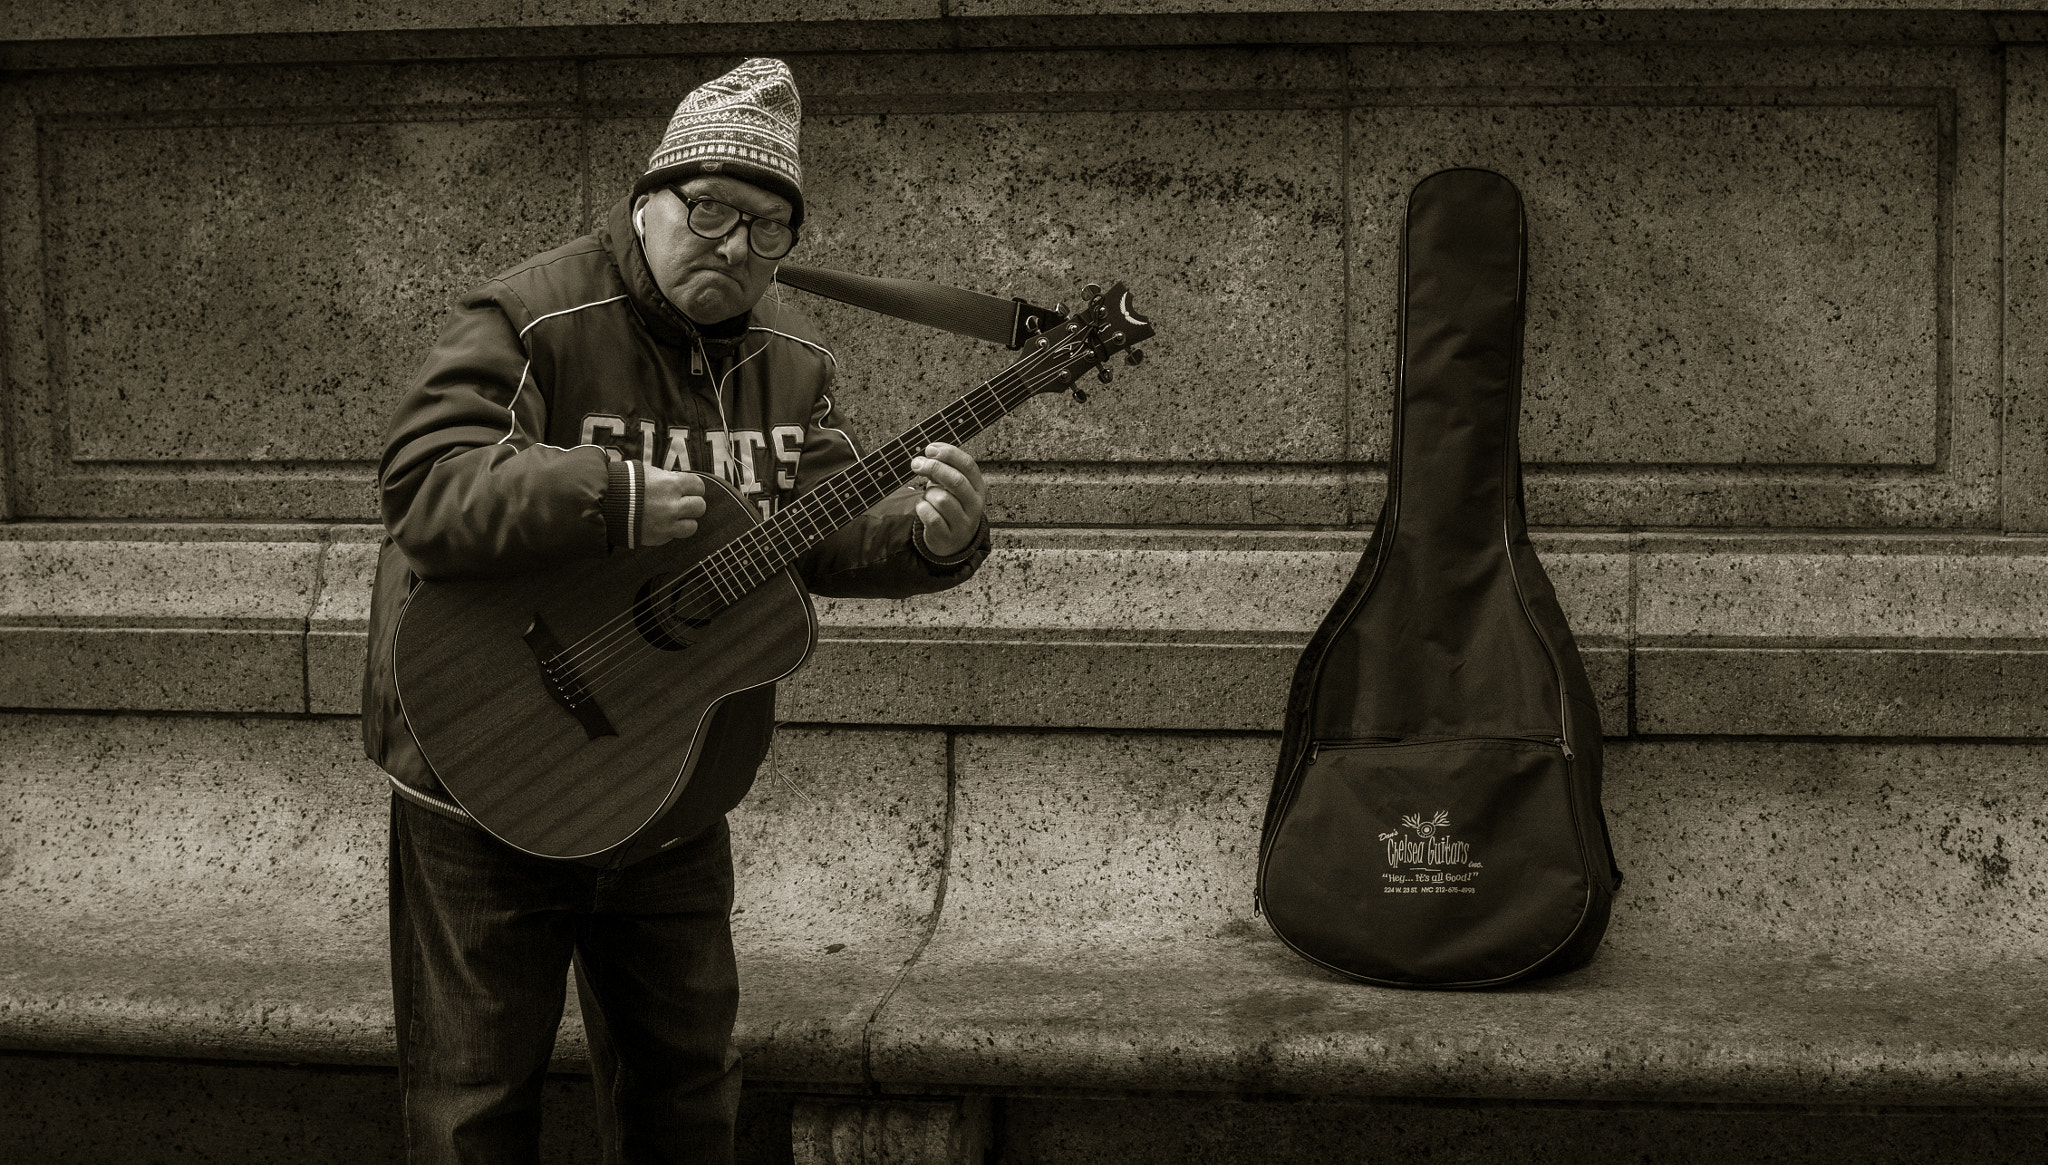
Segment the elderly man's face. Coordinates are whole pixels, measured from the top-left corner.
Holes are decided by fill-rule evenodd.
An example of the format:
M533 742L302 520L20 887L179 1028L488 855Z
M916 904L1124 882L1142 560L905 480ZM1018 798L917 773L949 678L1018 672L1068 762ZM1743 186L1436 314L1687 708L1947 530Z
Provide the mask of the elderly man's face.
M779 262L761 258L750 247L751 222L733 228L723 239L704 239L689 228L687 206L671 187L646 195L642 202L643 248L654 277L667 298L689 318L701 324L713 324L749 311L770 287ZM787 223L794 208L784 199L762 188L725 176L707 175L691 179L680 187L689 197L717 199L751 215Z

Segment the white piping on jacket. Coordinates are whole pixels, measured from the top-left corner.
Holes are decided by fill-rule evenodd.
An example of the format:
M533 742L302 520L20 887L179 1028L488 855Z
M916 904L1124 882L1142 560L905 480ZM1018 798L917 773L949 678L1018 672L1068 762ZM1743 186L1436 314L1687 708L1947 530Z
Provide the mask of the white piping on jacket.
M820 352L831 362L836 375L837 363L834 353L820 345L801 337L762 326L754 325L747 330L764 332L797 342ZM836 427L821 425L817 427L837 433L846 441L856 458L861 455L857 444L849 433ZM830 414L834 406L828 394L820 394L826 405L826 415Z
M518 338L523 342L527 332L544 320L598 306L626 299L627 295L623 293L616 296L560 310L536 318L518 331ZM505 444L517 433L516 404L528 379L531 362L530 356L524 366L514 396L506 407L509 415L508 433L496 443Z

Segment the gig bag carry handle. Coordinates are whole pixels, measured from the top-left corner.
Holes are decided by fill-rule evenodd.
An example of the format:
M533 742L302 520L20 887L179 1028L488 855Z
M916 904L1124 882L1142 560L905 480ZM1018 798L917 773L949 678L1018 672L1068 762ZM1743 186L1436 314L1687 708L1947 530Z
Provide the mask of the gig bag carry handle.
M1367 983L1416 988L1489 987L1583 965L1598 947L1619 880L1600 805L1601 735L1597 710L1576 644L1526 532L1518 439L1527 229L1518 190L1492 171L1455 168L1426 177L1410 195L1401 246L1397 389L1385 503L1360 564L1303 653L1290 690L1279 760L1260 843L1257 906L1279 938L1307 959Z

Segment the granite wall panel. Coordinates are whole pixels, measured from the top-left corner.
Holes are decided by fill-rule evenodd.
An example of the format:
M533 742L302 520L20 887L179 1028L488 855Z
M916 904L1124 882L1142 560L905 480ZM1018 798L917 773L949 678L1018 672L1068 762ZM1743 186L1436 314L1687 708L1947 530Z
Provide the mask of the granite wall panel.
M1531 261L1524 436L1531 518L1562 524L1997 527L2000 93L1997 54L1982 50L1553 44L1521 46L1359 47L1353 52L1353 350L1358 356L1356 457L1382 457L1392 381L1393 269L1402 198L1416 180L1443 165L1488 165L1516 180L1528 201Z
M2003 525L2008 532L2048 532L2048 48L2039 45L2010 46L2005 53L2006 99L2004 189L2004 333L2005 383L2002 451Z
M2029 445L2000 442L2007 398L2022 436L2028 398L2000 374L1999 200L2002 160L2000 58L1987 48L1574 45L1334 45L908 53L854 49L795 57L807 98L808 261L1072 302L1079 283L1124 280L1161 327L1151 366L1126 375L1087 405L1035 400L976 444L997 484L995 514L1006 523L1357 524L1376 507L1392 379L1393 260L1403 197L1417 179L1444 164L1493 165L1520 183L1530 204L1532 275L1525 426L1531 517L1551 525L1997 526L2003 487L2021 505ZM654 56L555 61L46 73L8 82L4 254L14 505L25 516L369 518L366 464L390 401L435 331L444 296L589 226L640 171L678 94L732 63L724 56ZM989 348L814 299L807 305L844 359L842 396L869 439L897 432L1000 367Z
M569 119L126 126L76 123L46 129L48 274L57 327L53 373L73 462L374 462L389 408L439 331L444 300L522 255L532 239L568 235L578 203L577 124Z
M1525 199L1529 262L1522 447L1531 464L1807 465L1930 466L1937 458L1937 283L1941 218L1941 111L1933 106L1619 105L1544 106L1400 106L1356 113L1354 187L1353 343L1364 422L1353 431L1356 457L1384 460L1396 364L1398 246L1409 192L1422 177L1448 166L1477 166L1505 174Z
M101 516L364 517L371 513L367 468L390 406L436 333L447 297L571 230L581 215L581 126L572 103L574 69L468 65L109 73L23 79L10 87L9 160L27 163L10 184L3 263L22 291L6 304L11 333L26 339L6 352L16 496L28 512Z
M1034 401L983 437L980 447L993 462L1331 461L1341 455L1341 118L1330 110L932 114L814 119L808 140L815 157L808 180L833 215L816 233L818 263L923 277L1046 302L1079 303L1082 284L1128 283L1138 311L1158 321L1159 335L1146 346L1155 363L1107 387L1088 382L1096 397L1086 408L1054 399ZM919 338L841 315L849 400L876 437L903 429L996 372L1001 355L948 337Z

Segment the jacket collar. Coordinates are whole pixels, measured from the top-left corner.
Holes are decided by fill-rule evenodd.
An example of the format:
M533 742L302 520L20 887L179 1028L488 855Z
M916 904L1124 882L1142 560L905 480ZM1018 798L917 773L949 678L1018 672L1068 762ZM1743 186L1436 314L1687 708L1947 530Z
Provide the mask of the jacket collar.
M632 197L628 196L614 204L600 233L600 240L609 253L628 291L629 300L642 322L657 339L673 347L688 349L701 342L707 353L729 354L747 337L745 331L726 337L708 335L673 305L659 289L631 220Z

